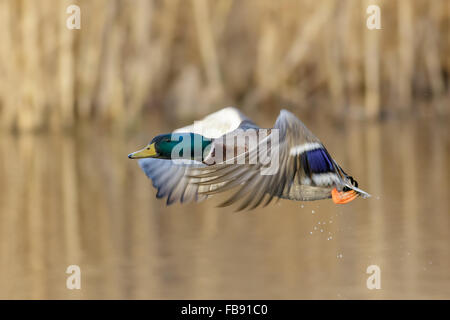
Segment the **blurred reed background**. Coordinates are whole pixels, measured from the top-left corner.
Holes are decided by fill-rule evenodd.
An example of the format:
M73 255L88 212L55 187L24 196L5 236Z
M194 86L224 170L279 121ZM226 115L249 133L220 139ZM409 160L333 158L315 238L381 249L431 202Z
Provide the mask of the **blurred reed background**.
M444 115L449 113L450 38L449 34L450 2L446 0L425 0L371 1L349 0L340 1L286 0L281 1L261 0L238 1L234 0L154 0L78 0L0 0L0 123L3 128L24 131L40 129L70 127L82 120L98 119L107 123L133 124L146 110L177 118L193 118L228 105L236 105L247 111L269 112L284 107L299 111L317 111L335 118L377 118L413 113L420 115ZM367 30L366 25L366 7L374 3L381 7L381 30ZM66 7L75 3L81 7L81 30L66 29Z

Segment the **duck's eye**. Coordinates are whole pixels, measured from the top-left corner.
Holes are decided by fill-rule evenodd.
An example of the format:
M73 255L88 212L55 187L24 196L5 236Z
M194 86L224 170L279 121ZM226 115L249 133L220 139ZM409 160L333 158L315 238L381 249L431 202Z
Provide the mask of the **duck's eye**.
M147 149L148 150L150 150L149 146Z

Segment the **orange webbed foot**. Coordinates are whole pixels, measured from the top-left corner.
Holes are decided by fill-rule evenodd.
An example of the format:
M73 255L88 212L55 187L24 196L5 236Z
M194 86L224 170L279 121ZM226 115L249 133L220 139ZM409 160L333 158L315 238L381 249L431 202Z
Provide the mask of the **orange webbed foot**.
M335 188L331 191L332 195L332 199L334 203L339 204L344 204L352 201L359 195L353 190L352 190L344 192L345 191L340 192Z

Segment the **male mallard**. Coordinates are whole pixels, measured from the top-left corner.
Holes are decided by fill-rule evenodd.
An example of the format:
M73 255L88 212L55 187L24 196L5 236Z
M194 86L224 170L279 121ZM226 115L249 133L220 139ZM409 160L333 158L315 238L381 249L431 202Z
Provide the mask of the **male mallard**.
M209 115L189 126L175 130L174 133L158 135L144 148L127 156L132 159L138 159L141 167L157 189L157 198L167 197L167 205L177 202L201 201L210 195L228 190L240 186L239 190L220 206L226 206L245 198L238 210L251 206L251 210L260 205L267 194L266 206L274 197L303 201L331 198L337 204L343 204L352 201L359 195L366 199L371 195L358 188L358 183L342 169L330 155L318 138L291 112L282 109L272 129L261 129L234 107L228 107ZM270 153L270 160L277 160L275 170L263 173L274 164L261 160L263 145ZM251 138L250 132L255 133L258 140L255 145Z

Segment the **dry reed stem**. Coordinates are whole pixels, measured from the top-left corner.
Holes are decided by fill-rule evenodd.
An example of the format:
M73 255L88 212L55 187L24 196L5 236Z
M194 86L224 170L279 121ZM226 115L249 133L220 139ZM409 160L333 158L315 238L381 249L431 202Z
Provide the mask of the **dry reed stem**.
M223 96L223 89L222 80L216 45L214 42L213 30L208 7L208 1L204 0L193 0L193 5L197 37L198 40L203 63L207 78L208 85L210 86L212 91L219 96Z
M399 107L404 110L408 109L411 104L412 94L412 77L414 65L414 25L413 8L410 1L406 0L400 0L398 3L399 41L399 53L398 64L399 68L398 77L398 99Z
M380 53L379 34L373 30L366 29L364 33L364 45L365 53L364 57L365 75L365 100L366 116L372 119L378 117L380 113ZM366 7L370 5L371 1L366 1Z
M73 42L74 32L64 27L66 20L66 16L61 14L59 16L58 42L59 58L58 64L59 104L61 112L62 123L67 126L72 126L74 121L74 79L75 69L74 71ZM67 0L65 1L58 1L60 12L64 12L66 7L73 3Z

